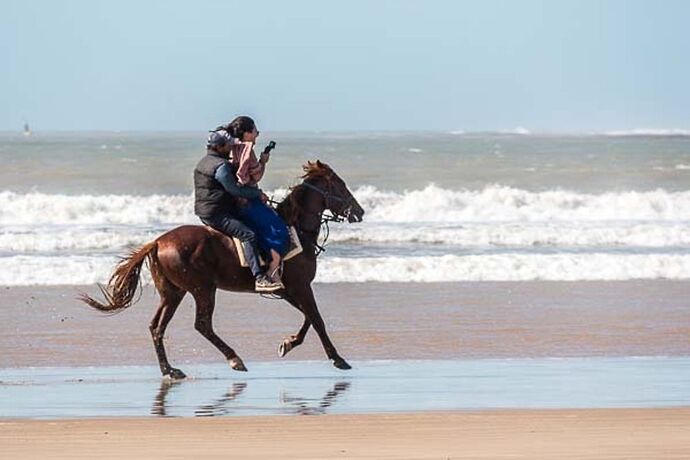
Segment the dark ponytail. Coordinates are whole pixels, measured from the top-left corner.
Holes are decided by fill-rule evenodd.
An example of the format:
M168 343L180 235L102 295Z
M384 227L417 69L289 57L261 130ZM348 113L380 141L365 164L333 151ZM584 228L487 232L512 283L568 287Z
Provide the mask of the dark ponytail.
M232 137L242 140L245 132L251 132L257 127L253 119L247 116L239 116L232 121L224 127Z

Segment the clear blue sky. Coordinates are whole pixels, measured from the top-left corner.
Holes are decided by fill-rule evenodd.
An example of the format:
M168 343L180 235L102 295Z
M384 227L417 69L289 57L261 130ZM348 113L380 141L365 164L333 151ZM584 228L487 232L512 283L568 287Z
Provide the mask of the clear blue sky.
M577 131L640 128L690 128L690 2L680 1L341 1L196 1L92 0L76 1L0 0L0 130L18 130L27 119L36 130L204 130L239 113L253 114L267 130L497 130L523 126L534 131Z

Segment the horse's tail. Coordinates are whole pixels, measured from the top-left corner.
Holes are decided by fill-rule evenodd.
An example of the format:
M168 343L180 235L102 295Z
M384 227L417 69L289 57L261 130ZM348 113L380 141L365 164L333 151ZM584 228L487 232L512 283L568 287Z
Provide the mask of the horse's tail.
M123 258L117 266L106 286L98 285L105 299L104 304L84 293L80 294L79 299L97 310L112 313L116 313L129 307L137 301L142 294L139 290L141 271L144 262L148 259L149 267L152 269L157 266L157 240L154 240L135 250L128 256Z

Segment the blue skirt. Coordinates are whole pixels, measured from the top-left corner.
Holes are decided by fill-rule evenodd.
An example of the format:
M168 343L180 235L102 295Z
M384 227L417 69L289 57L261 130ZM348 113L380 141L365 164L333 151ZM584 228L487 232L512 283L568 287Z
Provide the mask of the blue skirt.
M259 199L249 200L248 205L240 207L238 215L242 221L256 233L257 241L260 250L269 255L271 248L283 256L289 251L289 233L286 225L276 212Z

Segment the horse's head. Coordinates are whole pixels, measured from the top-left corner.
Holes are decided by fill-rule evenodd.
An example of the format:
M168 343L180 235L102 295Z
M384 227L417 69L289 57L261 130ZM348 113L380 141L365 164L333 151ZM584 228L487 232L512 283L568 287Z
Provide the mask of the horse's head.
M352 194L343 180L327 165L317 160L316 162L309 162L302 167L306 173L302 176L303 180L302 186L306 188L305 192L313 196L312 200L319 201L318 205L323 210L329 210L336 218L347 219L348 222L361 222L364 214L364 211Z

